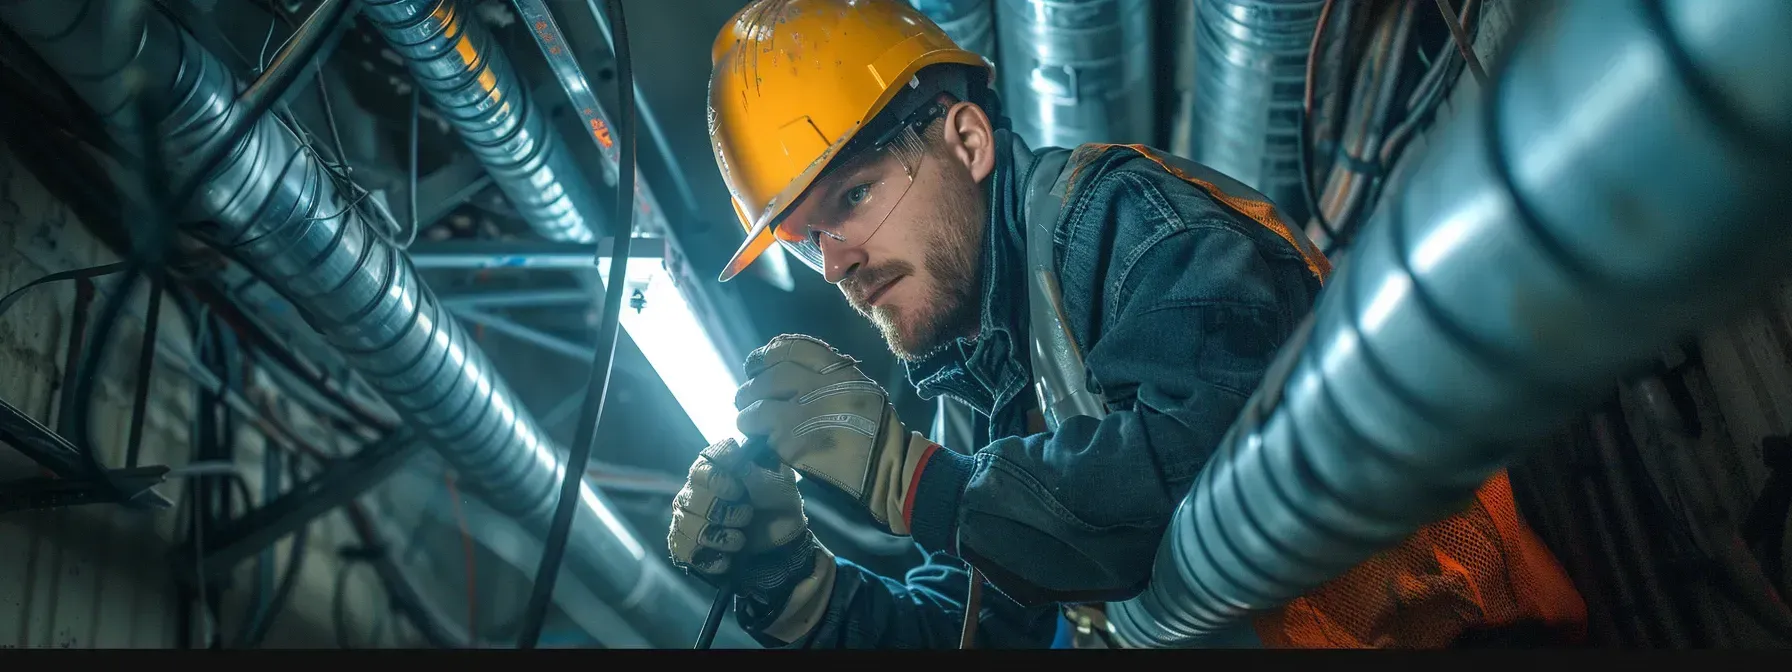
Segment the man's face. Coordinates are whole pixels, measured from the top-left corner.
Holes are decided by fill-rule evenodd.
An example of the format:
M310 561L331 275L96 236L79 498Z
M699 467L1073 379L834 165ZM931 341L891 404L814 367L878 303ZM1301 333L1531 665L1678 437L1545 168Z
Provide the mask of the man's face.
M856 158L818 181L782 225L805 232L821 250L825 279L837 285L851 306L879 328L894 355L911 361L958 337L975 335L979 326L980 298L976 288L985 208L980 187L966 166L947 153L917 144L912 152L886 150Z

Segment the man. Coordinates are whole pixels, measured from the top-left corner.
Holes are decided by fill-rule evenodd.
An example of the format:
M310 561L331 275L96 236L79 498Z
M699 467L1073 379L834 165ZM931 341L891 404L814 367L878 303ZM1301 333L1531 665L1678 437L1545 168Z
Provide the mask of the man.
M722 275L726 281L776 241L839 288L849 303L877 326L923 396L951 395L979 411L987 444L947 451L902 423L880 388L847 358L812 337L782 336L750 355L737 403L748 448L726 440L703 451L675 503L668 543L674 562L736 591L741 626L769 647L952 647L971 634L978 646L1049 647L1061 622L1057 605L1125 600L1144 589L1170 516L1282 344L1311 307L1330 264L1257 193L1195 164L1136 145L1033 150L1004 129L986 61L957 48L923 16L897 1L758 0L733 17L714 44L709 117L713 149L748 238ZM1567 580L1527 530L1442 541L1416 534L1409 554L1390 553L1253 625L1262 644L1289 646L1442 646L1474 628L1524 622L1574 630L1578 598L1543 603L1511 586L1543 584L1558 596ZM910 536L931 558L901 581L877 576L833 555L810 535L793 479L797 471L851 494L889 533ZM1099 399L1096 412L1068 412L1030 390L1043 365L1031 353L1038 324L1062 325L1082 366L1069 392ZM1466 515L1503 522L1510 489L1496 478ZM1046 267L1062 296L1039 289L1038 267ZM1504 564L1455 560L1474 553L1508 559ZM1430 612L1394 609L1408 601L1432 605Z

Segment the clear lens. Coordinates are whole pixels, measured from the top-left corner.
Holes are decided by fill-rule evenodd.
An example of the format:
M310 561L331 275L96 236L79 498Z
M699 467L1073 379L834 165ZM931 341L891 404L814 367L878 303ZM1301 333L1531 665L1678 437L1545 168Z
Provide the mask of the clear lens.
M852 158L845 164L818 179L775 229L776 239L801 261L818 272L823 272L823 260L820 242L824 236L848 245L863 244L879 231L911 188L924 154L924 143L913 128L906 128L889 142L877 148L873 154Z

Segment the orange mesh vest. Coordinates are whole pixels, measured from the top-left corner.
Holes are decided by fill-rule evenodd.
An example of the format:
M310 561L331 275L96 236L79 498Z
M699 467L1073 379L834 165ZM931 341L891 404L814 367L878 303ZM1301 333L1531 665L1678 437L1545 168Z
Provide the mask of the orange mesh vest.
M1520 624L1542 625L1568 642L1584 638L1587 624L1586 606L1555 557L1518 515L1507 474L1503 469L1483 484L1467 510L1424 527L1396 547L1383 552L1281 608L1254 618L1253 625L1264 645L1271 648L1438 648L1447 646L1467 632ZM1271 230L1301 253L1311 271L1323 282L1332 270L1329 260L1301 234L1288 228L1270 203L1236 182L1195 164L1141 145L1084 145L1076 153L1098 153L1117 147L1134 150L1228 207ZM1073 167L1087 162L1072 158Z

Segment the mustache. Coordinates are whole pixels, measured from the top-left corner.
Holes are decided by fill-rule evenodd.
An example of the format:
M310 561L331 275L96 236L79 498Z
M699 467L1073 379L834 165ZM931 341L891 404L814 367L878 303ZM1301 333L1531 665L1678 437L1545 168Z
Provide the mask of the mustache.
M906 262L894 261L877 267L860 269L840 282L840 286L852 307L862 314L869 313L869 308L864 305L869 293L895 278L913 273L913 266Z

